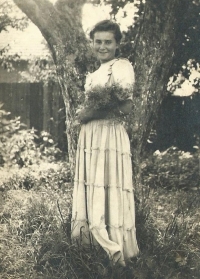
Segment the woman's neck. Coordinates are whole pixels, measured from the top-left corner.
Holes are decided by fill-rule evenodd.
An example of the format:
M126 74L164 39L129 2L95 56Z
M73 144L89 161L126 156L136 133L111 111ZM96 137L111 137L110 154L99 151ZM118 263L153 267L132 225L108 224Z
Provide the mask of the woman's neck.
M113 59L103 62L100 61L100 64L103 65L107 64L112 61L116 59L116 57L113 58Z

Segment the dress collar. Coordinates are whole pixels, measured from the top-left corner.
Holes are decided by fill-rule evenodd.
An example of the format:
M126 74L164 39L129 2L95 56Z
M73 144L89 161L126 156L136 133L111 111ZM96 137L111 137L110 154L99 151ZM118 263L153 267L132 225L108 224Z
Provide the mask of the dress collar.
M104 67L112 65L117 59L118 58L115 58L113 59L101 64L100 67L103 67L106 66Z

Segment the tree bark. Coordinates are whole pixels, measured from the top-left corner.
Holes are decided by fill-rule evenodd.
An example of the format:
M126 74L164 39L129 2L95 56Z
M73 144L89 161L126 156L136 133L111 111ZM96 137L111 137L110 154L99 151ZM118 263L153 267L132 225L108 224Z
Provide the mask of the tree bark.
M141 175L140 174L141 159L144 152L145 146L152 127L155 122L158 109L167 91L166 89L169 78L171 74L171 67L173 63L174 52L177 47L177 42L176 38L178 27L177 16L180 11L184 14L186 10L186 0L146 0L143 19L134 49L135 59L135 67L136 79L135 92L139 96L134 98L135 108L131 118L131 139L132 153L134 165L134 176L137 187L139 189Z

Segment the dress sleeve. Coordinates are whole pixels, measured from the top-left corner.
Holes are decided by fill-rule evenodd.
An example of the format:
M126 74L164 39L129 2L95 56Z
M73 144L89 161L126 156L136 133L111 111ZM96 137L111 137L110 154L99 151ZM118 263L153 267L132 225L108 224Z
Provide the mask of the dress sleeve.
M130 62L126 59L119 59L113 64L112 69L112 82L118 84L124 88L129 88L131 89L130 93L130 97L128 99L132 100L132 96L131 92L133 92L133 88L135 81L135 76L134 72L133 67Z
M120 85L124 87L132 85L133 87L135 80L135 76L132 64L126 59L119 59L113 64L112 69L112 73L114 81L115 82L120 84Z
M131 87L133 88L135 81L135 76L132 64L126 59L119 59L113 64L112 69L112 74L113 82L118 84L122 86L123 88L127 88ZM132 96L130 96L130 99L132 99Z

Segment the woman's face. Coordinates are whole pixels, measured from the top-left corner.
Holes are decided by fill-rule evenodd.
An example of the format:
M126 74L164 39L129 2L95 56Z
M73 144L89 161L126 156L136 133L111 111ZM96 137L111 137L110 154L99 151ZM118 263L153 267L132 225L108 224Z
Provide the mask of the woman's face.
M116 40L113 33L108 31L99 31L94 34L93 45L94 52L97 57L97 59L99 59L101 63L104 63L109 61L115 58L115 54L117 47L118 49L118 43L117 45Z

